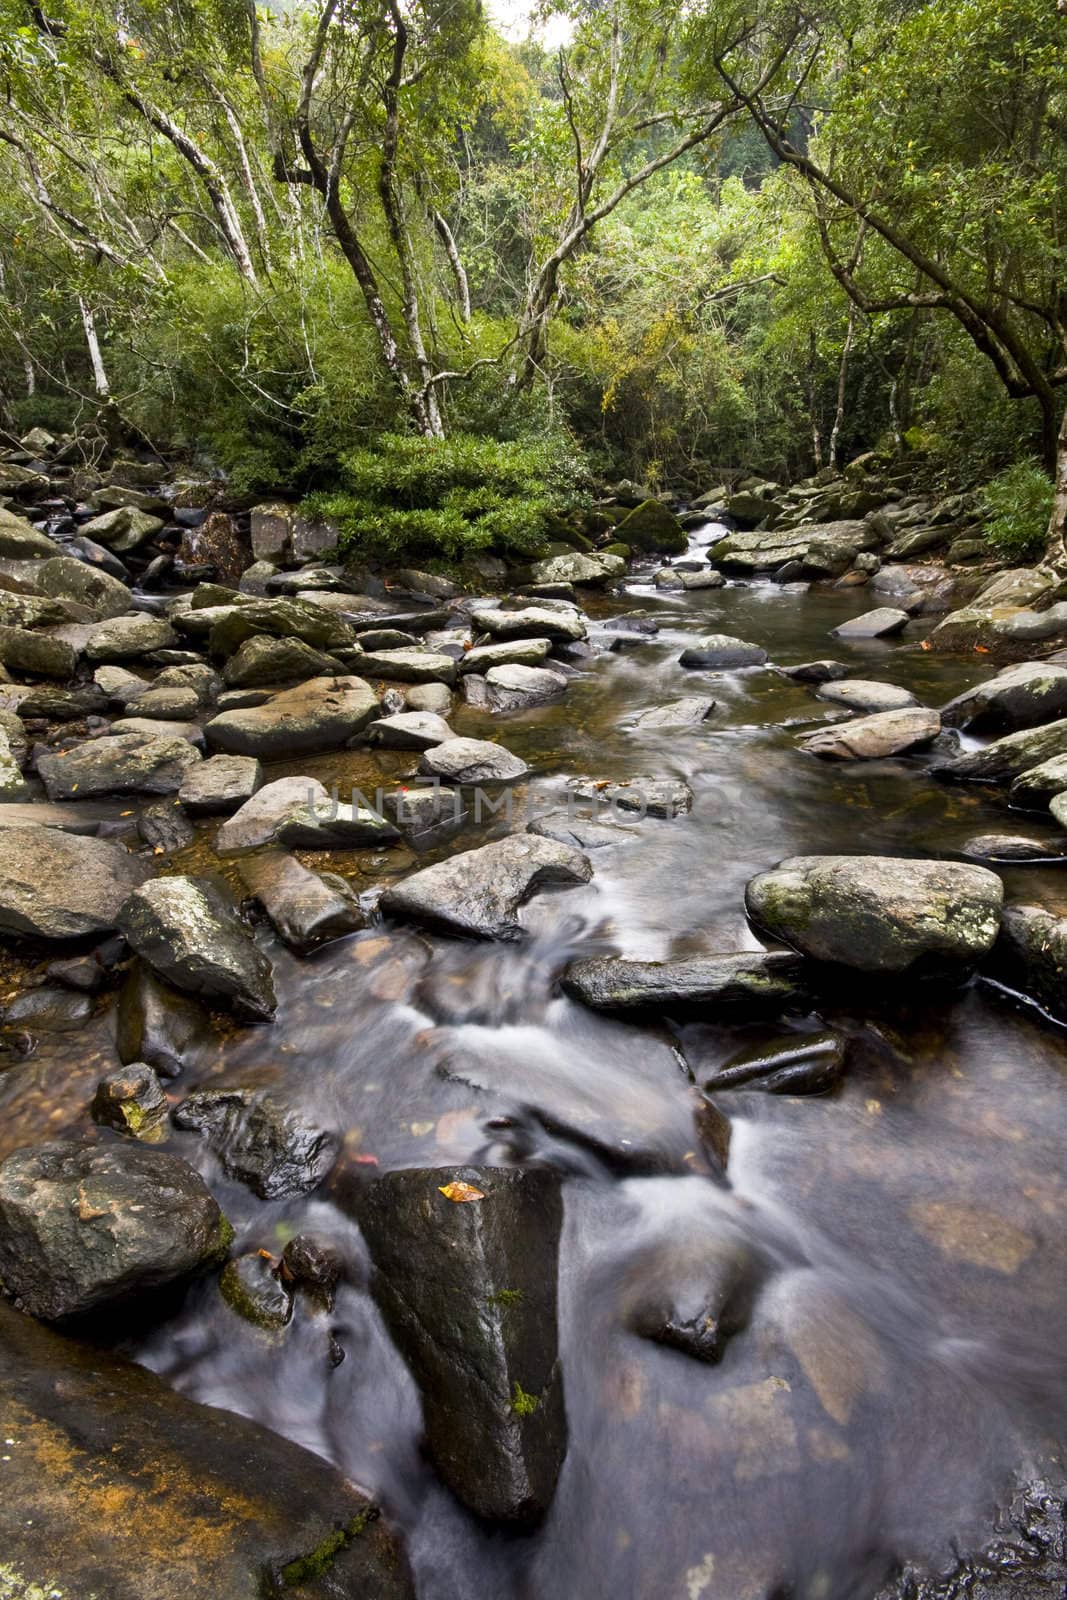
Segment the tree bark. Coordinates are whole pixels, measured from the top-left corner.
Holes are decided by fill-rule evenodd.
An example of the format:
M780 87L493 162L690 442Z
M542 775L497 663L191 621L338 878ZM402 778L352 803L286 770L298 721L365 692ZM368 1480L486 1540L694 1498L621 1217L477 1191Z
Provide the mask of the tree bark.
M102 355L93 311L85 299L79 295L78 302L94 377L94 386L97 394L105 398L110 395L110 386Z
M836 468L838 464L838 454L839 438L844 418L846 401L848 368L855 335L856 315L856 306L850 302L846 335L842 350L839 368L835 414L830 436L828 450L829 464Z
M1058 433L1054 483L1054 495L1047 536L1047 559L1057 566L1067 563L1067 410L1065 410Z

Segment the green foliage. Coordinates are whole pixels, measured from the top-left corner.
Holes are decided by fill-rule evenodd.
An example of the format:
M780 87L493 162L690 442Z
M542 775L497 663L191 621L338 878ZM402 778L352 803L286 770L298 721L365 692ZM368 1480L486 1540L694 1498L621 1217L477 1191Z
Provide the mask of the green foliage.
M1024 561L1035 559L1043 552L1053 500L1053 486L1047 474L1034 461L1020 461L1000 474L985 486L982 497L990 519L985 531L986 540L1002 555Z
M336 523L344 552L361 556L462 562L468 556L487 550L525 559L543 551L552 517L585 503L586 469L580 453L567 436L523 442L501 441L459 433L439 441L412 435L383 433L373 446L350 451L341 458L342 489L313 494L304 504L308 515Z

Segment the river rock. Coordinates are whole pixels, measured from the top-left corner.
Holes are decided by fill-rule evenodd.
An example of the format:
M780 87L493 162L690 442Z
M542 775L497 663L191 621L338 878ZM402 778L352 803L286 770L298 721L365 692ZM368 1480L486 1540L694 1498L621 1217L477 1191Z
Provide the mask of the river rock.
M997 874L971 864L874 856L825 856L792 857L749 881L745 905L755 924L812 958L871 973L898 975L912 970L967 971L994 945L1004 889Z
M792 529L783 529L731 532L716 545L710 559L723 570L745 576L763 572L777 573L788 566L800 578L837 577L854 565L857 555L861 550L875 548L879 542L876 532L861 520L843 520L824 523L811 523ZM771 508L766 506L763 515Z
M151 737L133 731L84 742L65 751L46 751L37 756L37 771L50 800L85 799L103 795L147 794L166 794L178 791L189 769L201 760L200 754L181 736Z
M747 1326L758 1282L759 1264L756 1253L746 1241L730 1229L717 1235L706 1230L689 1236L660 1239L634 1253L624 1264L619 1320L635 1334L706 1363L720 1362L730 1338Z
M223 670L223 681L230 687L257 687L311 679L339 673L341 669L331 657L307 644L299 638L280 638L269 635L255 635L245 640L227 661Z
M686 550L688 541L685 531L675 515L657 499L649 498L640 503L617 524L614 535L617 540L641 552L660 552L668 554L681 554Z
M299 640L315 650L331 651L351 645L354 635L345 620L323 605L297 598L247 599L242 596L242 603L227 608L212 622L208 636L208 647L212 657L223 658L233 655L247 639L261 634Z
M12 747L10 738L6 730L0 725L0 803L21 801L27 798L29 790Z
M171 721L166 719L137 715L129 715L114 720L111 726L112 735L116 737L136 735L145 739L163 739L182 738L202 751L205 742L204 733L199 723Z
M366 736L369 743L389 749L407 749L426 750L455 738L454 732L441 716L429 712L407 711L376 720L369 725Z
M818 1094L830 1091L839 1084L845 1073L847 1042L832 1031L807 1035L792 1034L779 1037L760 1045L743 1049L721 1065L703 1084L705 1091L711 1093L734 1088L792 1095Z
M728 635L708 635L697 644L684 649L678 659L681 666L691 669L736 668L763 665L767 660L767 653L761 647Z
M686 592L720 588L725 585L725 579L722 573L712 568L702 568L698 570L686 570L678 566L661 569L654 574L653 582L656 588L661 590Z
M93 808L75 805L54 805L44 801L36 800L31 802L0 802L0 829L4 832L14 828L37 827L54 829L76 835L92 836L98 832L102 818Z
M417 647L409 649L399 649L365 652L360 659L360 670L369 676L391 681L396 680L413 683L435 682L450 685L455 682L457 671L456 662L451 656Z
M425 774L438 776L450 782L473 784L485 782L511 782L525 776L529 770L525 762L500 745L489 741L454 737L422 754L419 770Z
M113 930L117 925L120 909L130 894L150 876L151 867L116 843L74 835L56 829L30 826L4 829L0 837L0 932L63 940Z
M1011 904L1004 908L999 938L984 967L985 974L1033 1001L1058 1022L1067 1024L1067 918L1059 917L1037 905Z
M834 660L827 659L802 663L791 667L781 667L776 669L783 675L796 681L809 683L824 684L849 678L850 668Z
M588 554L576 552L572 554L561 555L535 563L530 571L534 584L567 584L601 586L612 580L624 576L628 565L620 556L598 552Z
M1024 771L1012 782L1009 794L1009 804L1024 810L1044 811L1054 798L1067 790L1067 754L1050 759Z
M222 712L207 723L204 730L209 749L267 759L341 748L361 732L379 712L379 702L369 685L358 677L318 677L272 696L265 704Z
M541 705L557 698L566 691L569 682L564 674L541 667L535 667L518 664L506 664L491 667L486 674L485 681L489 706L493 711L502 712L518 711Z
M564 808L527 823L526 831L539 837L550 839L580 851L587 851L635 841L640 837L637 831L611 823L603 823L578 817Z
M51 1321L84 1313L105 1302L130 1298L208 1268L224 1258L233 1233L200 1176L183 1159L133 1143L93 1144L58 1142L17 1150L0 1165L0 1282L29 1314Z
M272 1020L276 1006L270 963L257 947L233 907L213 882L178 876L155 880L142 886L128 898L118 918L119 927L131 948L166 980L179 989L229 1006L242 1021L259 1022Z
M711 697L687 696L641 713L634 722L635 728L642 731L698 725L707 719L715 708L716 703Z
M16 673L67 681L75 676L78 662L78 652L69 641L17 626L0 625L0 666Z
M542 605L513 611L483 607L475 608L471 614L471 622L476 629L491 634L494 639L506 641L546 638L553 642L572 643L585 639L587 635L586 621L577 610L571 607L563 609Z
M230 1260L220 1274L219 1289L223 1298L233 1311L251 1324L268 1332L277 1332L286 1327L292 1318L293 1297L291 1289L280 1278L277 1265L264 1252L254 1251Z
M117 663L145 656L155 651L174 647L179 642L170 624L165 618L139 612L114 617L99 623L92 629L85 647L86 658L92 663Z
M909 621L908 612L890 607L880 607L849 620L831 631L842 640L860 640L887 637L900 632Z
M978 751L972 751L937 764L934 769L937 776L951 780L996 783L1012 782L1026 772L1067 753L1067 717L1035 729L1022 730L999 738Z
M798 746L808 753L830 760L865 760L895 755L930 744L942 730L939 713L918 707L907 709L881 712L823 729L802 738Z
M142 806L137 817L137 831L142 841L154 850L155 854L165 853L169 855L186 848L195 840L196 833L187 817L172 797Z
M460 674L485 674L491 667L504 665L541 666L551 650L552 641L544 637L533 637L477 646L466 652L458 665Z
M571 886L589 881L593 871L586 856L550 839L527 835L514 835L426 867L386 890L381 902L382 913L399 920L415 922L443 932L470 938L516 941L524 935L517 911L533 893L548 885Z
M129 708L135 715L123 720L128 721L170 722L189 725L200 709L200 700L195 689L163 686L149 688L131 702Z
M816 692L817 698L849 709L867 713L889 712L917 706L916 697L906 690L884 683L859 679L842 679L823 684Z
M240 861L238 871L243 885L263 909L280 938L298 953L305 953L325 943L364 928L365 919L356 895L344 879L335 874L310 871L285 850L266 850Z
M261 1199L270 1200L310 1193L319 1186L332 1168L341 1145L338 1136L320 1128L265 1089L240 1087L208 1087L194 1090L171 1114L176 1128L201 1133L228 1175L246 1184Z
M662 962L637 961L611 957L599 957L572 962L561 981L564 993L592 1009L613 1012L650 1012L699 1010L732 1018L771 1015L798 1008L806 1009L810 1002L806 963L795 952L756 952L715 954Z
M194 765L185 775L178 791L179 800L189 814L196 817L226 814L239 808L258 791L264 781L261 764L252 757L220 754Z
M133 603L130 592L126 585L111 575L74 558L55 554L54 547L51 558L41 563L34 571L33 580L38 591L54 598L72 600L86 606L98 619L117 618L129 612Z
M1030 837L1000 833L975 836L967 840L961 847L960 853L970 859L992 863L1017 863L1058 861L1063 859L1067 851L1064 840L1055 841L1036 839Z
M144 962L134 961L120 993L117 1010L116 1043L119 1058L125 1065L146 1064L162 1076L172 1078L180 1075L186 1059L205 1039L208 1029L205 1015L198 1004L158 978Z
M421 1394L427 1445L441 1479L472 1512L487 1520L527 1526L540 1520L551 1502L568 1443L557 1330L558 1251L563 1212L559 1175L546 1167L415 1168L391 1172L357 1191L352 1202L374 1264L372 1290L393 1338L412 1371Z
M80 721L88 717L102 715L108 708L108 696L94 683L76 685L68 688L52 684L36 684L19 696L18 714L22 719L39 718L52 722Z
M999 733L1031 728L1065 716L1067 712L1067 668L1039 662L1024 662L1005 668L992 678L952 700L942 709L942 720L947 726L971 729L978 732Z
M18 1449L5 1448L5 1494L0 1504L0 1533L5 1587L13 1600L60 1595L81 1600L185 1600L209 1592L212 1600L259 1600L267 1592L291 1595L294 1600L335 1600L340 1593L376 1600L414 1600L414 1587L402 1546L374 1503L323 1460L255 1422L221 1409L195 1404L150 1371L96 1346L64 1339L40 1324L0 1304L0 1411L18 1420Z
M216 838L216 851L221 855L244 852L275 843L306 849L334 849L393 842L398 837L397 830L372 810L335 801L317 779L297 776L276 780L263 786L222 825Z
M571 795L577 799L595 803L596 807L652 817L670 818L687 813L692 809L693 794L685 780L640 776L629 780L617 781L582 778L573 780L569 786Z
M58 552L57 545L44 533L32 527L29 522L6 509L0 509L0 560L31 560L43 563L47 559L55 557Z
M122 506L105 512L83 524L80 530L82 535L104 546L115 554L124 555L137 549L162 530L164 525L160 518L132 506Z
M115 1070L105 1076L97 1086L89 1111L94 1121L147 1143L159 1142L165 1136L169 1105L155 1070L145 1063L138 1062Z
M26 991L5 1007L0 1015L5 1026L10 1030L27 1030L32 1033L59 1033L80 1031L92 1015L93 1003L87 994L72 992L68 988L45 986Z

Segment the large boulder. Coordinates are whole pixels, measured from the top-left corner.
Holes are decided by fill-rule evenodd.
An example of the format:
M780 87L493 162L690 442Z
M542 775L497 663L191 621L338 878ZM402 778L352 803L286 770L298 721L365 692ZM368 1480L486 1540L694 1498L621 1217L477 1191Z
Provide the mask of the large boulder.
M273 849L260 852L240 862L238 869L243 885L262 908L281 939L299 953L305 953L327 942L362 929L366 923L357 896L344 879L333 873L317 873L304 866L286 851Z
M551 1502L566 1450L567 1438L557 1328L558 1253L563 1211L559 1174L547 1168L462 1167L400 1170L357 1190L352 1204L375 1266L371 1288L392 1335L412 1371L421 1393L427 1444L440 1477L464 1504L481 1518L524 1526L540 1520Z
M257 947L234 908L216 885L206 880L174 876L147 883L129 897L118 916L119 927L131 948L168 982L183 991L229 1006L242 1021L269 1022L277 1008L270 963Z
M492 666L484 677L485 697L488 708L497 712L517 711L541 705L556 699L568 688L568 679L564 674L542 667L535 667L516 664ZM475 683L480 680L470 675L465 682Z
M907 625L909 617L906 611L890 607L880 607L867 612L840 625L831 632L843 640L863 640L887 637L898 633Z
M851 567L860 551L875 548L879 541L874 531L863 522L846 520L824 523L812 523L789 530L778 528L771 531L734 532L718 542L711 557L717 567L741 575L779 571L787 566L800 577L817 579L839 575Z
M135 550L162 531L164 524L160 518L131 505L126 505L107 511L83 524L79 533L118 555L123 555Z
M282 638L298 639L315 649L329 651L351 645L353 638L352 630L344 620L322 605L298 598L244 600L240 603L222 608L219 617L212 622L208 636L209 651L215 657L228 657L235 653L244 641L257 635L270 635Z
M387 889L380 904L384 915L406 921L412 921L438 931L478 939L519 940L524 931L518 917L519 908L536 891L547 885L571 886L589 881L593 868L584 854L552 840L529 835L515 835L430 865Z
M270 1200L308 1193L319 1186L333 1165L341 1145L338 1136L315 1125L266 1090L259 1088L208 1087L194 1090L172 1113L175 1126L202 1134L228 1175L248 1185L261 1199Z
M222 825L216 838L216 849L221 856L253 850L263 845L278 844L307 849L331 849L391 843L399 836L396 829L375 811L334 800L318 780L298 775L273 781L262 787Z
M0 1165L0 1284L33 1315L51 1321L84 1313L103 1303L138 1295L219 1263L225 1256L233 1233L200 1176L181 1158L134 1143L109 1144L58 1142L16 1150Z
M942 709L942 719L945 725L987 733L1002 733L1035 727L1067 715L1067 668L1040 662L1023 662L1004 668L993 677L956 697Z
M826 682L816 690L816 698L848 709L865 713L876 713L899 710L917 706L916 697L908 691L893 685L867 680L845 678Z
M414 1600L414 1587L402 1547L373 1501L324 1461L264 1426L228 1411L196 1404L151 1371L93 1345L68 1339L0 1304L0 1413L18 1421L18 1449L5 1448L5 1493L0 1502L0 1581L11 1600L56 1596L118 1600L261 1600L265 1593L289 1595L294 1600L334 1600L341 1594L384 1600Z
M458 665L460 674L474 673L483 674L495 666L512 664L537 667L543 664L551 649L552 642L548 637L541 638L533 637L500 642L474 647L466 653Z
M688 813L693 806L693 792L685 781L679 778L659 778L641 775L627 780L616 781L583 777L573 780L568 787L573 798L591 802L595 807L594 821L602 810L632 813L640 817L647 816L669 818Z
M535 563L532 569L532 579L536 584L565 583L580 585L601 586L624 575L628 565L620 556L601 553L576 553L557 556Z
M32 527L29 522L5 509L0 508L0 560L25 560L44 561L57 555L57 546L46 534Z
M678 519L666 506L654 499L647 499L630 511L616 526L615 535L617 540L640 552L660 552L668 554L680 554L686 550L688 541L685 531Z
M454 737L424 752L420 762L420 771L425 774L441 777L451 782L474 784L484 782L510 782L525 776L529 770L526 763L502 746L491 741Z
M98 619L116 618L130 611L132 603L130 591L121 581L96 567L70 557L53 554L51 558L42 562L34 571L34 584L40 592L54 598L70 600L87 606Z
M406 749L425 750L455 738L455 734L443 717L433 712L419 711L405 711L374 720L369 726L366 735L369 743L387 749Z
M808 753L830 760L863 760L880 758L902 753L930 744L941 732L941 721L937 712L916 707L905 709L884 711L819 730L800 739L800 748Z
M51 939L66 939L107 932L116 927L120 909L131 893L150 877L150 866L117 843L67 833L53 827L23 826L3 829L0 840L0 932Z
M475 629L490 634L494 639L504 641L545 638L553 642L574 643L583 640L588 632L584 619L574 608L557 609L546 606L527 606L520 610L511 611L490 607L476 607L471 614L471 623Z
M360 670L373 678L410 683L439 683L447 685L454 683L457 672L457 664L451 656L416 646L415 647L365 651L359 659Z
M746 907L755 924L811 958L870 973L897 975L913 970L963 972L975 965L992 948L998 929L1004 888L997 874L971 864L872 856L826 856L793 857L750 880L746 892Z
M934 770L939 777L957 781L996 783L1012 782L1022 774L1055 758L1067 754L1067 717L1037 728L1022 730L1002 737L977 750L953 758L939 764Z
M571 963L561 983L566 995L594 1009L611 1012L652 1012L698 1010L711 1016L739 1017L776 1015L791 1009L807 1010L810 1000L806 961L791 951L713 954L663 962L636 961L610 957L589 958Z
M25 627L0 624L0 669L5 668L19 674L68 681L74 677L78 662L78 651L68 640L50 636Z
M92 630L85 646L85 656L92 663L119 663L144 656L159 650L171 649L177 645L177 637L166 618L139 612L112 617L97 624Z
M334 659L297 638L280 638L270 635L254 635L244 641L226 662L223 672L224 681L228 687L256 687L298 681L339 673L342 669Z
M220 713L206 724L204 732L210 749L267 759L339 748L350 742L379 712L379 702L370 686L360 677L318 677L272 696L265 704Z
M985 974L998 983L1027 997L1058 1022L1067 1024L1067 920L1036 905L1012 904L1004 908L999 938L984 967Z
M688 669L727 669L763 665L767 659L767 653L761 646L724 634L712 634L701 639L698 644L686 647L678 658L680 665Z
M256 759L248 756L218 754L191 767L185 775L178 791L180 803L192 817L225 814L235 810L256 793L263 783L263 769Z
M84 742L65 751L51 749L37 757L37 770L49 799L55 801L92 798L100 795L169 794L179 790L189 769L201 761L200 753L182 736L148 736L134 731Z
M1067 791L1067 754L1051 759L1024 771L1013 781L1009 793L1009 803L1021 809L1042 812L1059 795Z

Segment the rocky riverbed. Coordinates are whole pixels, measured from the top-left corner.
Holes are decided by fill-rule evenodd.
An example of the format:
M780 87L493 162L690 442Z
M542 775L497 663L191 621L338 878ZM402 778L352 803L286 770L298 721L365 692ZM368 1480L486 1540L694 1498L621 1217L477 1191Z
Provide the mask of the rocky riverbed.
M540 569L454 583L435 574L375 574L331 562L327 536L278 506L221 525L129 469L80 507L54 461L25 466L0 521L0 1278L1 1596L327 1595L844 1600L1048 1600L1063 1593L1064 1032L1067 1019L1067 687L1054 572L987 572L945 555L967 532L964 514L851 482L741 490L674 516L621 510L637 555L557 551Z

